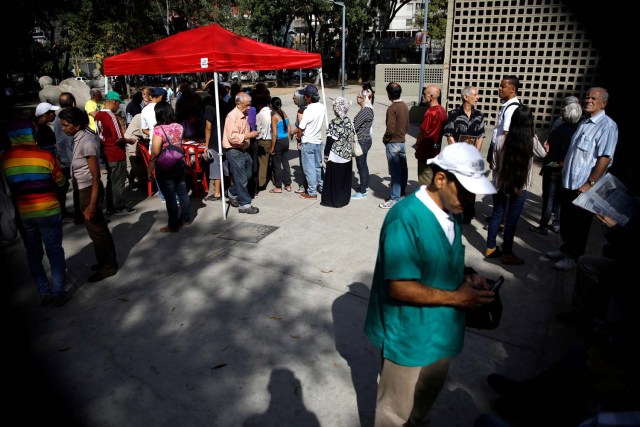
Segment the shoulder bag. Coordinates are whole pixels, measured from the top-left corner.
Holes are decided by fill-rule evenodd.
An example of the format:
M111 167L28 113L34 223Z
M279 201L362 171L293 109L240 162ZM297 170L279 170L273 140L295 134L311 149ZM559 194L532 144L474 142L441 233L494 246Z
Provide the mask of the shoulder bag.
M495 298L491 303L483 305L476 309L466 311L466 326L470 328L491 330L496 328L499 326L503 310L503 306L500 295L499 289L505 279L501 276L497 281L487 280L492 285L492 289L495 293Z
M168 142L162 149L156 160L156 168L161 172L165 174L170 172L179 165L184 163L184 158L185 154L182 149L172 144L170 139L166 133L163 128L161 128L166 137Z
M353 130L353 137L352 141L353 147L353 153L355 157L360 157L363 153L363 151L360 145L358 140L357 133L353 124L351 121L351 125Z

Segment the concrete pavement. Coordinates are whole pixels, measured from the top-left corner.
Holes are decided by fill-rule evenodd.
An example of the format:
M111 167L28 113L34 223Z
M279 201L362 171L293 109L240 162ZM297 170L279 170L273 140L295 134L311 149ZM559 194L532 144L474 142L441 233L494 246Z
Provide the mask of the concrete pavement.
M84 226L64 224L64 240L72 298L66 306L40 308L20 241L1 243L3 281L6 291L9 362L6 366L9 411L21 404L30 408L19 413L23 422L64 421L68 425L101 426L286 426L367 427L373 424L379 355L362 332L377 249L378 233L386 212L377 206L388 194L389 179L383 143L384 115L389 102L382 86L376 92L373 148L368 155L371 178L369 197L339 209L325 208L318 201L301 200L295 192L278 194L262 191L254 201L261 213L247 216L230 207L227 220L222 219L221 202L203 202L192 197L193 225L172 235L158 232L168 219L160 199L132 191L137 214L111 217L111 227L121 268L117 275L92 285L86 282L95 257ZM540 178L537 173L516 234L515 252L527 262L521 266L502 266L498 261L484 262L484 215L491 214L491 198L478 196L476 220L464 228L468 264L491 279L504 274L506 282L501 291L505 308L500 328L492 331L467 330L464 352L454 361L446 384L431 413L431 427L469 427L480 413L491 412L491 401L496 397L484 379L493 371L524 380L550 365L583 337L555 321L555 312L567 310L575 272L556 272L542 253L560 243L558 235L541 236L528 231L528 224L537 224L540 211ZM222 238L218 236L242 222L279 227L256 244ZM409 192L417 189L416 166L411 147L417 134L417 125L412 125L408 142ZM271 96L281 96L284 111L293 116L292 88L271 88ZM602 230L594 223L588 252L600 253ZM353 102L349 117L358 112L354 97L360 86L347 86L345 95ZM331 118L331 99L340 94L340 88L325 88ZM299 176L297 153L292 143L291 168Z

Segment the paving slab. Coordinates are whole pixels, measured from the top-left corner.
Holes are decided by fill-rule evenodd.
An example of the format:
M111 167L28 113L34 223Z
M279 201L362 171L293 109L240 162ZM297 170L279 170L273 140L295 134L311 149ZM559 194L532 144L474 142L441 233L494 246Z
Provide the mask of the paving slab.
M115 241L120 265L119 274L92 285L86 282L95 255L84 227L65 223L63 236L72 298L65 307L39 307L20 241L2 242L0 249L9 331L7 342L12 352L7 370L8 406L47 396L48 407L24 415L26 421L59 420L69 425L104 426L373 426L379 354L362 333L377 250L378 234L387 211L376 207L388 194L389 176L381 138L388 101L379 87L375 104L374 145L369 154L372 187L368 197L338 209L323 207L319 201L302 200L297 194L260 192L253 203L261 209L258 215L240 214L232 207L223 220L221 201L205 202L192 198L193 224L172 235L158 232L167 221L166 209L157 197L131 192L137 212L129 216L112 216L110 226ZM485 243L484 216L491 213L491 197L478 196L476 218L463 229L468 264L491 278L504 274L506 282L501 291L505 309L500 327L491 331L467 330L464 351L454 360L447 383L431 412L431 427L470 427L477 416L490 411L495 396L484 380L493 371L524 380L552 364L581 337L555 321L555 312L568 307L574 272L556 272L541 254L559 243L559 235L542 236L528 232L528 224L536 224L540 211L540 178L534 171L534 181L516 234L515 251L526 260L524 266L508 266L482 260ZM242 222L278 227L256 243L220 238ZM417 190L417 168L410 146L414 143L418 124L412 124L408 140L409 192ZM296 113L291 98L294 88L271 88L272 96L280 96L289 115ZM588 252L599 253L602 240L602 228L593 225ZM344 92L353 103L349 116L355 115L357 86L348 86ZM289 157L294 171L300 169L294 144ZM327 98L333 99L341 89L326 88Z

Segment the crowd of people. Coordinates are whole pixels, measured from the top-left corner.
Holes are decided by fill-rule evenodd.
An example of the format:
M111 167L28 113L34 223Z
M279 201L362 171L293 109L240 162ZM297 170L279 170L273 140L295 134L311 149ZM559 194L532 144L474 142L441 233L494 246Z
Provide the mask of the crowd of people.
M582 103L575 97L566 97L559 119L553 124L543 145L535 134L532 108L517 98L521 83L516 76L504 76L499 85L500 106L485 165L481 152L485 135L484 114L478 110L479 88L469 85L460 92L460 106L448 112L440 104L440 90L435 84L423 87L422 100L426 109L414 147L419 189L407 195L408 167L406 149L409 115L400 84L392 82L385 87L390 104L385 117L384 143L390 180L388 197L378 207L389 210L381 230L365 333L381 351L382 359L376 414L376 426L422 425L444 384L452 358L459 354L463 346L466 311L492 302L495 296L486 279L465 266L462 230L475 216L476 194L492 195L493 211L486 226L485 260L520 266L525 261L514 253L514 238L531 183L534 158L542 158L543 195L539 225L530 227L531 232L546 235L550 230L561 234L563 246L545 253L559 271L578 270L574 298L579 319L635 319L629 299L638 293L621 286L609 286L612 277L623 281L628 255L618 243L601 257L585 256L586 243L594 214L572 203L578 196L595 186L612 165L618 138L617 124L604 112L610 96L605 88L591 87ZM249 91L237 85L208 85L208 96L202 98L186 85L179 86L173 107L166 88L145 88L133 96L121 117L122 98L117 92L92 91L92 98L81 110L70 93L60 95L60 107L39 103L31 120L22 118L12 121L6 133L10 146L3 154L1 166L18 209L18 225L42 306L66 304L62 222L83 223L94 245L96 261L89 282L99 281L118 272L115 246L108 227L108 216L134 214L124 189L143 188L152 181L166 206L168 221L159 231L173 234L191 223L190 201L184 160L167 169L158 166L167 149L191 140L204 142L209 186L204 201L215 202L225 199L242 214L258 214L254 198L271 185L270 193L292 192L293 175L286 152L294 140L300 160L298 197L338 209L369 195L368 153L375 141L372 137L374 89L366 82L355 97L359 110L349 118L350 100L338 95L332 102L333 117L324 128L326 109L314 84L294 91L293 100L298 109L291 117L283 110L281 98L272 96L264 83ZM600 214L597 219L615 231L616 242L637 234L635 217L624 229L611 218ZM52 278L50 283L42 266L43 244L50 261ZM66 209L66 193L71 181L73 190L73 212ZM595 289L605 283L609 289L606 300ZM624 181L634 183L638 173L629 173ZM355 155L354 140L362 147L362 155ZM353 189L354 157L358 183ZM101 180L101 168L106 170L106 187ZM498 233L502 232L502 247L497 246ZM637 185L629 188L635 198Z

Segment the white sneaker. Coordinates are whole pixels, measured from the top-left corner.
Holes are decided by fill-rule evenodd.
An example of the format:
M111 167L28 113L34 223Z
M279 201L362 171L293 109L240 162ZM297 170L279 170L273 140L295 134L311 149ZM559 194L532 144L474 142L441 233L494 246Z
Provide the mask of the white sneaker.
M556 270L565 271L567 271L575 269L577 264L576 263L570 256L568 256L556 262L553 266Z
M393 207L397 202L393 200L389 199L389 200L379 204L379 208L385 209L389 209Z
M565 257L565 253L558 249L553 249L555 250L548 251L544 254L545 256L546 257L550 259L559 260Z
M351 199L355 200L359 199L363 199L367 197L367 193L363 193L357 192L351 196Z

